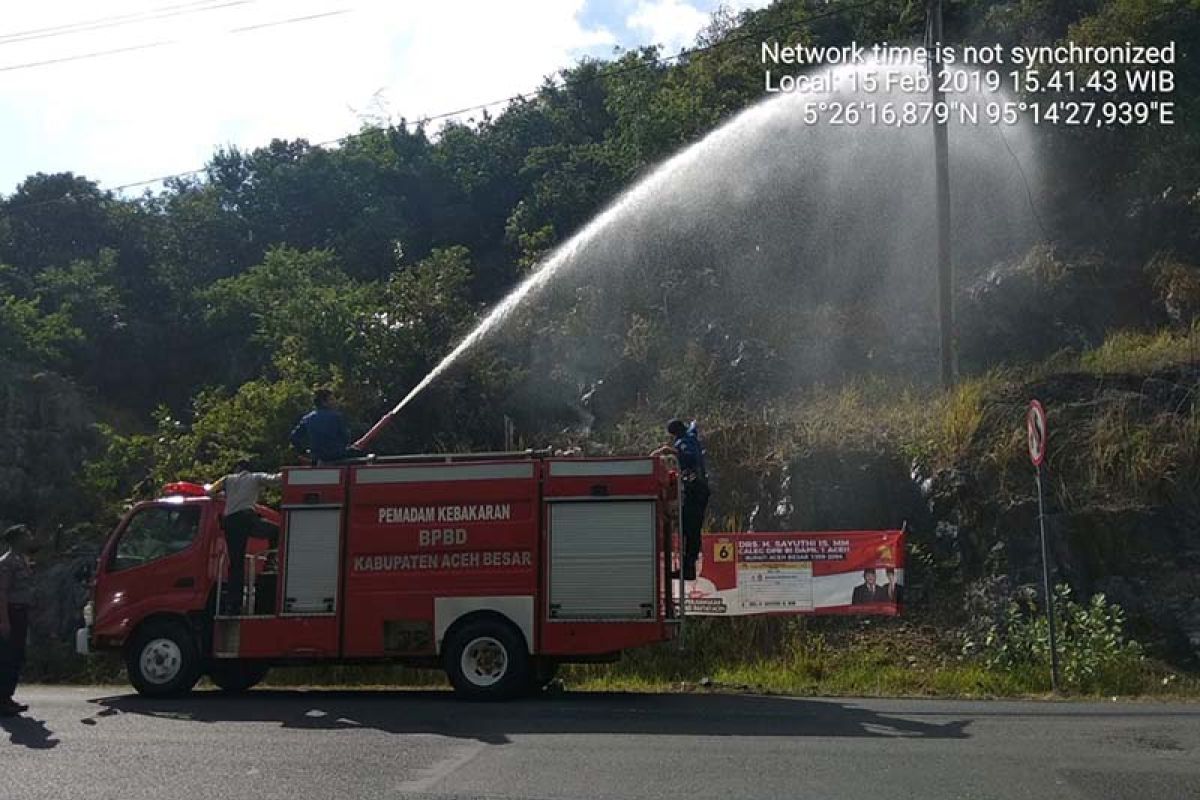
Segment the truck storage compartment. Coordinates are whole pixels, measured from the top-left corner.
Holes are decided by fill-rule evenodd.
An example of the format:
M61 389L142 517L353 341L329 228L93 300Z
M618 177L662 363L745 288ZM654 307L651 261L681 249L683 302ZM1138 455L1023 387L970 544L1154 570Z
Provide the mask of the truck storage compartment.
M287 510L287 523L283 614L333 614L336 610L340 548L341 507L322 507L318 508L292 508Z
M655 569L656 503L650 499L564 500L549 503L549 617L555 620L630 620L653 619L655 615Z

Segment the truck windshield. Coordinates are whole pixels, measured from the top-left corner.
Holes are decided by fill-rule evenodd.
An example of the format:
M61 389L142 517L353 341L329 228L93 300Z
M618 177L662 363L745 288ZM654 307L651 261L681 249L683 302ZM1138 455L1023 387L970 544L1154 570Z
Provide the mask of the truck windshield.
M199 528L200 506L177 505L173 506L149 506L138 511L130 519L113 553L109 566L110 571L125 569L154 561L187 549L195 538Z

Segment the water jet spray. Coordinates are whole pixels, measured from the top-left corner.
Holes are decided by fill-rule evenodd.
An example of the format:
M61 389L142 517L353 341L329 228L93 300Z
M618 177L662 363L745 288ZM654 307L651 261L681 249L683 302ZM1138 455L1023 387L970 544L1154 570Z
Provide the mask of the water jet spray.
M585 274L599 302L620 302L620 291L656 291L654 271L666 264L693 271L722 272L713 292L751 332L766 322L792 330L789 370L822 362L808 351L831 349L850 329L819 328L822 309L865 305L894 325L888 344L902 333L937 350L936 342L908 320L937 325L937 296L934 196L935 171L930 156L928 126L838 125L805 121L813 107L867 100L905 102L914 98L898 91L859 91L865 72L924 75L922 67L867 64L828 68L830 90L776 95L760 101L654 168L546 258L355 444L367 446L420 394L462 358L501 328L511 315L572 273ZM1026 246L1032 227L1026 191L998 132L957 123L950 147L954 159L955 247L964 265L989 264ZM606 339L597 334L590 345L566 348L555 365L571 371L571 360L588 358ZM1008 136L1032 167L1032 135L1024 124L1010 126ZM595 327L621 323L623 309L602 308ZM982 103L1005 96L977 88L957 96Z

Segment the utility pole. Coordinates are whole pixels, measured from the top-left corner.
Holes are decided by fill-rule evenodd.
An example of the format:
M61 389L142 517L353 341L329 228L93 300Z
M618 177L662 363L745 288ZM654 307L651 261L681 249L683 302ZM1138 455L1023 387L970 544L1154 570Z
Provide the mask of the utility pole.
M929 39L932 57L929 61L934 113L934 142L938 248L938 296L941 378L944 389L953 386L957 379L958 367L954 306L954 273L951 257L950 228L950 200L947 116L938 121L937 113L944 105L944 95L941 91L944 71L940 50L943 40L943 0L928 0L927 6Z

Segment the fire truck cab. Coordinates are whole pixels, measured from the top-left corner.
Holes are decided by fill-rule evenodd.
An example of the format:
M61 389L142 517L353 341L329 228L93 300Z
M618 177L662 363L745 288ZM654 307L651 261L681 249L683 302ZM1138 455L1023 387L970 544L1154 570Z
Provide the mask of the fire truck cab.
M133 507L101 550L92 599L76 641L81 651L122 650L132 684L143 694L161 696L188 692L204 674L226 691L245 690L260 681L272 665L390 661L445 670L457 692L478 699L509 697L544 686L560 663L616 660L624 649L673 639L682 615L670 600L672 567L678 564L678 471L671 457L561 458L530 453L382 458L371 462L284 469L281 509L257 508L265 528L278 524L277 547L254 538L247 550L246 588L241 598L221 599L229 568L221 525L223 502L195 484L168 484L163 497Z

